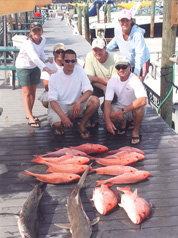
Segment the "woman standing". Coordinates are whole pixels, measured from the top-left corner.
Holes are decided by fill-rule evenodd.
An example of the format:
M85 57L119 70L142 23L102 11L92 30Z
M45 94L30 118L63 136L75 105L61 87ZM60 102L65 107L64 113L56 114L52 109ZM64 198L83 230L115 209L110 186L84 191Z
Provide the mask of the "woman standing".
M108 45L107 47L107 51L111 51L113 49L118 46L121 55L125 55L131 62L132 72L134 73L143 81L147 73L150 56L150 54L145 42L144 37L145 30L133 23L132 18L132 14L130 10L124 9L119 13L118 21L119 19L119 23L118 25L115 29L115 36Z
M19 84L22 88L23 97L23 101L27 116L25 117L29 120L28 123L31 127L40 127L40 124L38 118L34 117L32 113L34 103L35 99L37 85L38 83L39 85L40 81L41 70L45 70L50 74L57 72L55 70L51 70L47 67L46 67L45 63L52 61L48 59L44 53L44 47L46 40L42 35L43 34L43 30L42 25L38 22L33 22L30 27L30 32L29 36L25 42L23 44L20 49L20 51L16 60L17 75L19 82Z

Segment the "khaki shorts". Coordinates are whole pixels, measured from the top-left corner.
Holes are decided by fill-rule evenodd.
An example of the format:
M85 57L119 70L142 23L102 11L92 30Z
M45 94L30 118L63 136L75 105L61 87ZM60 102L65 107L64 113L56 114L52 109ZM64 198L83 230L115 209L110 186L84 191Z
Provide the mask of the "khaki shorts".
M133 120L133 115L132 111L130 111L125 113L124 112L123 118L120 120ZM125 108L124 107L123 105L111 104L111 107L112 111L116 112L117 111L121 109L121 108Z
M51 107L50 102L48 104L48 116L47 118L51 126L55 123L57 122L61 122L61 118L60 117ZM67 115L71 120L70 115L71 114L74 104L74 103L72 104L63 105L61 104L60 106L65 115ZM89 101L92 96L90 96L87 100L82 103L81 102L80 109L80 113L78 117L82 117L84 112L86 109L87 105Z
M48 102L48 91L44 91L38 98L39 101L42 102Z

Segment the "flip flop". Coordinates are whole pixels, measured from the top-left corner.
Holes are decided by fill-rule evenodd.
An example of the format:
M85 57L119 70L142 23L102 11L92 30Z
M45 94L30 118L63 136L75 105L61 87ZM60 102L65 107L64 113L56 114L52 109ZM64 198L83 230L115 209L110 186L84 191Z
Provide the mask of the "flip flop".
M54 128L54 134L60 136L60 135L64 135L64 131L63 128Z
M132 137L130 141L131 146L132 145L136 145L140 143L141 141L142 136L140 135L141 136ZM133 142L134 140L138 140L138 142L134 143Z
M86 139L90 137L90 132L87 130L80 130L79 128L78 132L80 135L82 139ZM89 136L86 136L87 135Z
M35 121L36 122L30 122L32 123L28 122L28 126L29 125L34 128L39 128L40 126L40 124L39 123Z
M39 119L37 117L33 116L34 121L39 121ZM29 117L27 117L25 118L29 120Z
M126 127L124 128L122 128L118 129L117 134L120 135L125 135L126 133L126 129L127 131Z

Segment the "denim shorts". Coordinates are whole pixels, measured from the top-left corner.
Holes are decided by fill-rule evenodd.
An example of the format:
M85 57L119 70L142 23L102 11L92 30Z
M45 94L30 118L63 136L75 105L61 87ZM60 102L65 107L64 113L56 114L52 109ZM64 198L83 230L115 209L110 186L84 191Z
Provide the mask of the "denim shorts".
M17 68L16 73L17 71L17 76L19 84L19 85L23 87L24 86L36 85L40 83L41 70L37 67L36 67L32 69L27 69Z

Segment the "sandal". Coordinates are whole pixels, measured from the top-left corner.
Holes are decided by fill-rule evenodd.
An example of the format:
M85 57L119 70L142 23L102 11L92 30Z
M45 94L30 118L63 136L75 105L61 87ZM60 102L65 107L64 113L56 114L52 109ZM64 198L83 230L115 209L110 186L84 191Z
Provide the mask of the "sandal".
M126 133L126 128L127 127L118 129L117 134L120 135L125 135Z
M141 141L142 136L140 135L141 136L132 137L130 141L131 146L132 145L136 145L140 143ZM136 141L136 142L133 141L137 140Z
M129 130L133 130L134 128L134 121L133 120L131 121L127 121L127 129Z
M64 131L63 128L59 127L58 128L54 128L54 134L57 135L64 135Z
M82 139L86 139L90 137L90 132L86 130L82 130L78 129L78 133L79 133Z
M30 122L32 123L28 122L28 126L29 125L34 128L39 128L40 126L40 124L39 123L35 121L36 122Z
M33 116L34 121L39 121L39 119L37 117ZM26 119L29 119L29 117L26 117Z

